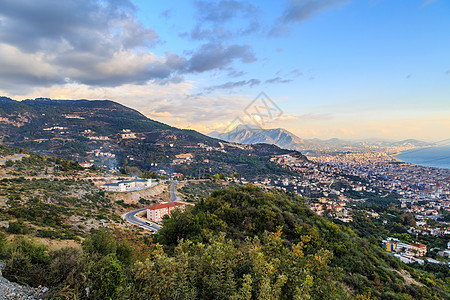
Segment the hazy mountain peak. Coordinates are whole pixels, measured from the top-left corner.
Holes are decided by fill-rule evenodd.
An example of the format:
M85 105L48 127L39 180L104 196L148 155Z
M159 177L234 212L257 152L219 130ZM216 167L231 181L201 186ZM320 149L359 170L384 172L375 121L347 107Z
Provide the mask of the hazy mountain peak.
M264 129L252 124L240 125L228 132L210 132L209 136L222 139L227 141L245 144L257 144L262 143L273 144L285 149L300 151L311 150L338 150L346 147L363 148L367 149L373 146L378 147L422 147L430 144L428 143L413 139L409 139L401 141L373 138L351 141L334 138L323 140L317 138L311 139L302 139L289 131L283 128Z

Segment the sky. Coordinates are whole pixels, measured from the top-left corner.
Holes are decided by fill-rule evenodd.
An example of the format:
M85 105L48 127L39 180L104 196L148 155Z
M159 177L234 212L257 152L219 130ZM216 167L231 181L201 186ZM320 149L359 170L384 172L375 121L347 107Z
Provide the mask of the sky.
M153 119L178 127L194 129L204 133L225 130L235 123L253 123L264 128L284 128L303 138L334 138L353 139L376 138L400 140L410 138L436 142L450 137L450 0L302 0L256 1L224 0L215 1L87 0L0 0L0 94L18 100L46 97L54 99L110 99L136 109ZM256 117L248 111L259 108L259 113L268 107L273 109ZM261 106L262 95L266 105Z

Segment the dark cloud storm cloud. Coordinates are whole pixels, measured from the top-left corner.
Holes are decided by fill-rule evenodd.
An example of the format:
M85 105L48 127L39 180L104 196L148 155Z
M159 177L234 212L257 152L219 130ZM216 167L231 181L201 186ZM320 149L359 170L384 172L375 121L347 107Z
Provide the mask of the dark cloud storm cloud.
M48 86L70 82L99 86L117 86L125 84L143 84L149 81L161 84L172 82L178 83L183 80L183 75L192 72L196 73L225 68L236 60L245 63L254 62L256 59L249 45L226 44L221 42L208 42L189 54L182 56L169 52L162 56L151 52L152 47L161 43L155 30L144 25L135 17L136 9L129 0L0 0L0 89L11 90L16 86L24 89L36 86ZM232 17L233 8L239 9L241 14L250 10L249 6L235 1L222 1L213 5L225 11L203 14L201 18L208 22L226 20ZM197 3L207 10L208 3ZM170 16L168 11L164 16Z
M73 51L104 51L107 47L112 50L122 47L126 49L142 46L147 46L159 38L153 29L144 27L133 15L134 7L130 1L93 1L83 0L73 1L63 0L59 1L49 0L34 1L30 0L1 0L0 5L0 15L2 19L0 30L0 39L5 43L13 45L26 52L32 52L40 50L49 50L62 43Z

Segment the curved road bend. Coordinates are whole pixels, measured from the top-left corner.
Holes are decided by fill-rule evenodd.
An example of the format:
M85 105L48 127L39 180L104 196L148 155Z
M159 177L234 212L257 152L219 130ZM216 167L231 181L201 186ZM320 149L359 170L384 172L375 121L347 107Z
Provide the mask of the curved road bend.
M136 214L142 211L146 210L146 208L142 208L142 209L135 210L122 215L123 218L130 223L131 223L147 230L151 230L155 232L162 228L161 227L151 222L147 222L137 218Z
M157 232L162 227L150 222L146 222L136 217L136 214L142 211L146 210L146 208L142 208L142 209L135 210L122 215L123 218L130 223L131 223L145 229L150 230ZM178 183L178 181L172 181L172 183L170 189L170 201L168 202L174 202L179 200L180 199L176 196L175 187L176 183Z

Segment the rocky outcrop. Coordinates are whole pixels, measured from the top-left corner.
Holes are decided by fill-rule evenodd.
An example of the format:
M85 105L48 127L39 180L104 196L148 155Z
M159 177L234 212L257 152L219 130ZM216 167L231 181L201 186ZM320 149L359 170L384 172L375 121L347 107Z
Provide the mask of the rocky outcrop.
M3 277L1 272L3 266L0 261L0 300L21 299L28 299L32 300L37 299L43 299L44 295L48 290L46 287L34 288L27 286L18 284L10 281Z

